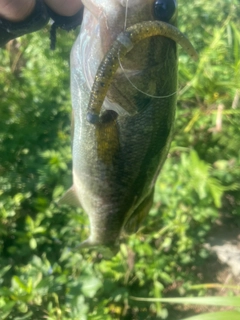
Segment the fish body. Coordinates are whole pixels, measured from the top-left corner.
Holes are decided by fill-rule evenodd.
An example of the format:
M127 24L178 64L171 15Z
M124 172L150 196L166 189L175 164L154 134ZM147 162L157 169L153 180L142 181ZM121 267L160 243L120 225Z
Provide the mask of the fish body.
M73 47L71 54L71 89L73 113L72 134L73 186L66 194L61 201L81 205L89 217L90 225L90 238L84 242L82 246L96 246L103 245L109 247L116 246L122 231L129 233L136 232L140 224L151 208L156 180L167 156L172 136L175 115L177 83L177 66L178 60L176 42L166 37L161 36L151 37L139 42L121 61L122 67L119 67L109 88L102 107L103 114L101 123L94 125L86 120L91 90L98 67L113 42L124 29L140 22L156 20L153 11L155 0L84 0L84 16L80 33ZM177 22L176 8L168 22L174 26Z

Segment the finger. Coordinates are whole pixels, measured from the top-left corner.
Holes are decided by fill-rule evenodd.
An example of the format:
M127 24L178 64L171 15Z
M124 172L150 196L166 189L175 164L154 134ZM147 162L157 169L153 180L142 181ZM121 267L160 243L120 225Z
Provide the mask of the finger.
M24 20L32 11L35 5L35 0L0 0L0 18L3 18L13 22L18 22Z
M82 6L82 1L80 0L67 0L69 1L63 0L45 0L45 3L54 11L60 15L67 16L72 16L78 12Z

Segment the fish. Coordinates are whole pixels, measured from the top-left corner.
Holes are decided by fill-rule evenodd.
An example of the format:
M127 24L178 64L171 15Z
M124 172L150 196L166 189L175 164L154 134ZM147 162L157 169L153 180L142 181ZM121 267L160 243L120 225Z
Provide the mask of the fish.
M153 204L155 182L167 157L172 139L175 118L177 91L178 59L177 43L181 45L196 60L198 55L189 41L177 28L177 18L178 12L176 0L83 0L84 12L80 33L71 51L71 87L72 109L72 167L73 185L62 197L58 203L79 206L88 214L90 226L90 237L81 243L79 248L104 248L114 253L118 252L121 234L136 233Z

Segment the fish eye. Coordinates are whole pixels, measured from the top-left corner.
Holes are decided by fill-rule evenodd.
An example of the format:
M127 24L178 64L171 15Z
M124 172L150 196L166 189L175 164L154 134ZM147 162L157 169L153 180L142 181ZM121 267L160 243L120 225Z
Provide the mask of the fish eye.
M153 10L155 18L158 20L166 22L170 21L170 20L174 14L176 9L176 0L155 0Z

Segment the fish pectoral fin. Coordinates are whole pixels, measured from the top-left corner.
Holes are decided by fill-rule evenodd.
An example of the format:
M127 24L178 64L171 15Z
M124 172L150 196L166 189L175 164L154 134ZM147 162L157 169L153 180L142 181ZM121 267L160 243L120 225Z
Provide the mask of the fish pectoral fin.
M119 96L119 102L117 105L116 111L114 108L114 103L113 106L113 110L115 111L119 114L127 114L131 116L133 116L139 112L138 108L136 105L136 103L133 97L131 97L131 91L127 88L125 86L125 81L123 88L121 82L117 81L113 83L111 90L111 94L114 96Z
M58 202L59 205L67 204L68 205L77 207L81 207L81 204L77 196L77 194L74 185L72 187L67 190Z

